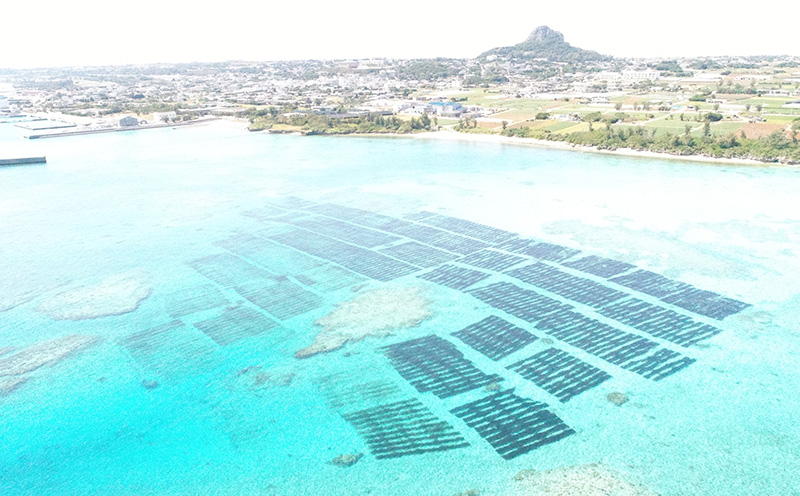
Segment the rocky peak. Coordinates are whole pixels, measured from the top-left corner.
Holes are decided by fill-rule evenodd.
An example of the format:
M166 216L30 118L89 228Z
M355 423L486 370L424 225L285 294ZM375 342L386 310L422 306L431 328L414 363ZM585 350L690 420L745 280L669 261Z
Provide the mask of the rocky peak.
M548 42L555 41L564 42L564 38L563 34L548 27L543 25L536 28L527 39L526 41L544 42Z

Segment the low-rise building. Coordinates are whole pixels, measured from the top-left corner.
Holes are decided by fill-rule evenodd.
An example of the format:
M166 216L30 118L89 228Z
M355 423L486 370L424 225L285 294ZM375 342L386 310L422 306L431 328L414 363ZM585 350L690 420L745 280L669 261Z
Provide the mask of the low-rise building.
M632 82L655 81L660 76L660 72L650 69L644 70L623 70L621 79L625 82Z
M127 116L122 118L119 120L119 125L122 127L129 127L138 126L140 121L136 118L131 116Z
M153 121L156 123L164 122L174 120L177 118L177 113L174 111L170 111L168 112L153 112Z

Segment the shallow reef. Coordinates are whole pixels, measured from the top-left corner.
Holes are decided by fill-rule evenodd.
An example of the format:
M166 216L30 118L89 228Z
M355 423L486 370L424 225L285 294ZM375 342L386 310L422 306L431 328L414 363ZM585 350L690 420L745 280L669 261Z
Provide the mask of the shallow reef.
M0 397L8 396L15 391L25 383L29 379L22 377L12 377L0 379Z
M248 391L258 393L263 390L279 387L286 387L290 386L295 378L295 372L285 369L267 369L259 365L252 365L238 371L228 379L227 386L230 391Z
M4 285L0 286L0 313L13 309L34 299L42 294L55 289L66 284L66 280L40 281L36 281L35 277L29 276L19 277L21 276L5 275L8 279Z
M37 343L14 354L0 360L0 377L9 376L17 376L29 373L43 366L54 364L93 345L100 339L96 336L76 335L70 335Z
M556 496L658 496L655 492L645 487L626 480L625 476L601 464L587 464L574 466L562 467L545 471L524 470L517 474L515 484L507 496L537 496L541 495Z
M151 288L145 276L138 272L120 274L109 277L98 284L79 287L62 292L47 299L38 306L37 310L57 320L82 320L123 314L136 310L143 300L151 294Z
M629 401L629 399L626 394L619 392L612 392L607 394L606 399L610 402L617 406L621 406Z
M340 455L334 458L327 463L341 467L349 467L353 465L359 461L363 457L363 453L354 454L349 453Z
M424 289L416 286L409 287L388 287L369 290L341 304L333 311L316 322L322 329L311 346L297 351L294 355L298 358L305 358L320 353L328 352L341 348L346 342L355 342L365 338L386 336L398 330L415 327L432 315L431 302L424 294Z

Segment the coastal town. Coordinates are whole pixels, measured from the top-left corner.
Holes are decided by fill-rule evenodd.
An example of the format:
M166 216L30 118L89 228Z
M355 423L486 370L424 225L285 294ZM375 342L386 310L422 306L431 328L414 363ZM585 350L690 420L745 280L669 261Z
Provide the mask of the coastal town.
M800 58L791 56L686 58L682 59L618 59L571 46L558 32L542 25L519 45L493 49L473 59L354 60L202 63L11 70L0 70L0 120L16 117L16 124L30 130L29 139L191 124L213 118L247 119L251 130L313 134L339 134L353 132L407 132L446 130L567 141L569 136L604 129L609 133L635 132L653 139L664 135L703 138L727 136L737 139L783 138L796 143L800 120ZM394 117L395 126L376 125L374 116ZM370 126L362 125L365 116L370 116ZM414 121L425 116L424 125Z

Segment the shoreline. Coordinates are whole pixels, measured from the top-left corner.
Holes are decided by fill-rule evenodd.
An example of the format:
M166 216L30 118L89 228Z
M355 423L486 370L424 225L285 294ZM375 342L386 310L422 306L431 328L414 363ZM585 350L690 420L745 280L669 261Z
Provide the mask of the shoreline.
M624 148L619 148L615 150L600 149L596 147L584 145L576 145L562 141L553 141L530 138L511 137L498 135L462 133L455 131L440 131L406 135L393 135L397 136L408 136L418 139L479 142L500 144L523 145L560 150L643 158L677 160L732 165L786 166L787 164L764 162L751 159L741 159L717 157L711 157L700 155L681 155Z
M615 150L599 149L595 147L586 145L577 145L562 141L553 141L530 138L511 137L494 134L482 134L462 133L450 130L402 134L390 133L361 133L318 135L310 136L353 137L361 137L400 138L424 140L459 141L478 143L486 143L536 147L540 148L638 158L687 161L723 165L732 165L798 167L797 165L785 164L774 162L767 162L751 159L744 159L717 157L711 157L700 155L681 155L624 148L619 148ZM246 127L249 122L245 119L222 119L217 123L239 123L244 124L244 131L251 133ZM284 134L300 136L307 136L301 133L270 133L265 129L255 133L274 134Z

